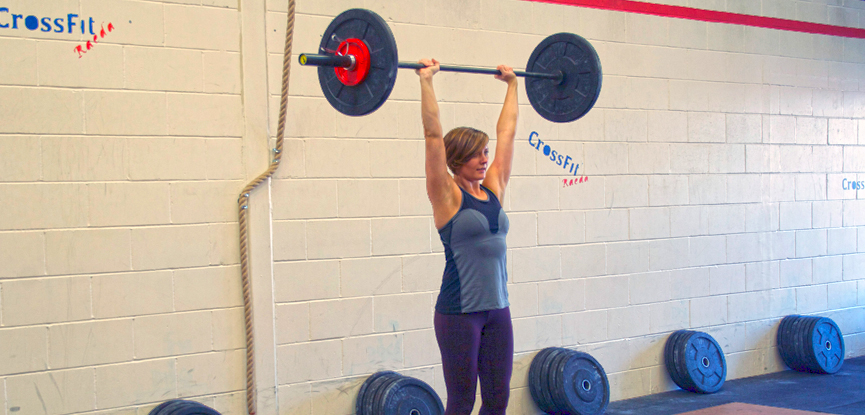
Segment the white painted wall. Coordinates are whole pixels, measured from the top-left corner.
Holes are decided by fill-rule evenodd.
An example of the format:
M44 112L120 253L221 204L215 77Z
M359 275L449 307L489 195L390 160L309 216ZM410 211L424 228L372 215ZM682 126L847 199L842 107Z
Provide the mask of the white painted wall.
M865 40L833 37L512 0L429 0L411 5L395 0L298 0L293 53L316 52L321 34L336 14L361 6L381 14L394 32L402 61L432 56L446 63L489 66L504 62L522 68L534 47L547 35L564 30L590 39L602 59L605 83L597 105L585 118L570 124L551 124L534 113L521 87L521 111L513 175L505 203L511 222L508 265L517 350L510 413L537 414L525 378L532 356L544 346L565 346L592 353L607 370L614 400L674 389L663 367L662 349L669 332L684 328L706 331L717 339L727 355L728 380L785 369L773 344L779 318L792 313L828 315L842 327L849 356L865 355L865 191L842 190L842 181L865 181ZM0 375L5 414L145 414L159 402L176 397L199 400L227 414L245 414L245 368L236 199L244 184L265 170L276 132L287 0L193 1L10 0L0 5L0 25L19 13L18 29L0 28L0 202ZM358 387L369 374L385 368L423 379L445 395L431 318L444 260L424 189L422 140L416 75L403 69L388 103L369 116L354 119L337 113L322 96L315 69L292 66L284 161L274 178L253 194L251 246L256 316L256 325L261 414L352 414ZM441 72L435 79L445 128L468 124L492 132L504 93L503 84L488 77ZM669 4L865 28L865 2L771 0L679 1ZM25 16L65 18L71 13L116 27L80 58L73 48L89 39L79 33L30 31ZM527 143L531 133L576 160L588 182L564 187L562 170Z

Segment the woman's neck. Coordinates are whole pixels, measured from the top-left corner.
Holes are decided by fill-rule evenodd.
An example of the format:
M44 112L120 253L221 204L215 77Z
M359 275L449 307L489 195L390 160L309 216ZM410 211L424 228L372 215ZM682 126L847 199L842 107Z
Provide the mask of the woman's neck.
M481 180L470 180L458 175L454 175L454 179L458 186L473 196L479 199L484 200L487 198L486 194L481 187Z

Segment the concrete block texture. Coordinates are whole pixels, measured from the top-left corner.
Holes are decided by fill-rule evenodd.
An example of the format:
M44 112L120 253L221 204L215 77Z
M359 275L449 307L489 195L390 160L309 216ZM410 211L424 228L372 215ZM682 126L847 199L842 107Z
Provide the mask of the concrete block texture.
M277 328L277 344L283 344L303 342L309 340L309 305L304 303L296 304L281 304L276 306L276 311L275 324Z
M174 272L174 306L177 311L184 311L201 310L215 308L225 308L242 306L242 296L241 285L239 277L240 271L238 267L232 266L228 267L213 267L178 270ZM212 287L207 290L202 290L201 287Z
M416 218L373 219L371 223L372 245L372 255L420 254L431 252L432 236L432 221L426 217Z
M652 272L635 274L629 276L629 283L630 303L637 304L655 303L670 300L672 292L670 274L665 272Z
M100 366L95 369L96 407L101 408L115 408L123 406L157 402L174 397L177 386L176 377L176 359L152 359L139 362L133 362L114 365Z
M111 272L132 270L131 258L131 240L130 231L123 229L88 229L86 230L52 231L45 233L47 271L49 275L56 275L95 272Z
M51 367L55 369L80 367L111 363L119 363L132 361L134 356L133 325L133 319L121 319L56 325L49 327L48 339L50 347L49 360Z
M87 90L83 93L84 113L84 120L87 134L106 135L168 135L168 111L166 94L162 92L146 92L94 91Z
M4 93L0 95L0 104L4 109L9 107L10 111L4 119L6 120L0 128L0 132L5 133L48 134L79 134L84 133L84 120L81 115L85 107L85 93L74 90L15 87L4 88Z
M595 210L586 212L586 242L622 241L629 239L629 211L625 209L610 209L606 210Z
M586 217L585 212L575 211L567 211L557 212L539 212L537 218L537 226L535 233L538 245L559 245L579 243L585 242Z
M727 323L728 319L728 300L727 296L710 296L712 297L693 298L689 302L690 327L697 328L721 325Z
M49 136L36 141L29 138L28 143L41 144L41 160L30 159L26 154L22 154L7 163L17 160L27 163L30 168L41 168L41 178L48 181L118 181L127 179L129 168L129 159L126 155L128 145L126 139L115 137L101 137ZM9 172L21 171L13 164L6 164L9 170L3 169ZM8 142L15 139L14 135L0 142ZM16 181L14 172L7 180ZM19 152L22 146L16 146Z
M310 303L310 333L311 339L316 340L354 336L373 333L373 298L364 298L337 300L330 300Z
M0 139L0 150L11 156L1 162L0 167L4 173L3 176L6 181L18 182L36 181L42 178L42 143L40 138L24 136L8 136Z
M355 220L332 220L307 222L307 254L310 259L357 257L368 256L371 252L371 238L370 221L363 219ZM340 244L332 244L333 240L339 240Z
M164 5L165 13L165 45L171 47L217 50L239 51L239 22L237 10L209 7L178 5ZM203 29L195 29L199 25ZM195 25L194 22L201 22Z
M342 340L328 340L292 345L285 345L277 347L279 365L277 369L278 384L288 384L332 378L341 375L343 351ZM320 359L312 358L314 356L326 357Z
M572 312L577 312L585 309L585 281L581 279L576 280L567 280L547 282L541 282L537 284L538 296L538 313L542 315Z
M200 225L179 225L158 227L136 228L131 231L132 255L132 265L134 269L144 270L183 267L202 266L210 264L210 230L208 226Z
M202 51L194 50L157 48L130 47L124 49L124 71L126 75L125 83L129 89L143 90L203 92L203 65Z
M514 342L514 351L517 353L539 350L545 347L558 346L562 345L562 336L563 328L562 321L564 315L553 315L515 319L513 320Z
M3 362L2 373L6 375L43 371L48 368L48 334L44 327L23 327L19 328L6 328L0 331L0 337L3 341L0 345L0 362Z
M335 298L340 295L340 262L333 260L326 261L312 261L277 263L274 267L274 294L276 302L285 302L317 300ZM347 264L347 275L352 275L352 264ZM353 286L352 282L346 282L350 294Z
M205 311L149 316L134 319L133 331L135 329L135 358L146 358L170 356L181 354L198 353L212 350L212 313Z
M78 183L41 183L37 184L12 183L0 185L0 193L4 200L17 201L8 206L8 216L0 221L0 229L9 230L78 228L87 226L89 209L86 185ZM65 200L67 203L51 203L51 200ZM45 206L42 210L38 206Z
M432 320L433 296L427 293L414 293L383 296L376 296L373 300L373 309L374 328L376 332L399 332L407 330L432 328Z
M46 275L46 267L45 235L41 232L0 232L0 260L7 265L0 270L0 278L4 279L11 278Z
M561 279L563 271L562 267L561 252L560 247L547 247L525 248L513 251L513 274L509 276L509 280L515 283L534 281L544 281Z
M351 338L342 341L344 352L344 358L342 364L342 370L345 375L354 375L370 373L382 368L397 369L403 367L403 352L404 346L402 334L386 334Z
M20 411L58 415L62 414L88 411L95 408L94 379L93 369L86 369L64 370L8 377L6 391L12 397L8 402L8 408L16 408Z
M225 373L240 373L245 370L246 360L246 354L244 350L230 350L179 357L176 364L177 376L177 394L179 398L186 398L242 390L245 385L244 380L238 376L225 376Z
M610 376L613 400L674 389L660 362L667 333L688 327L713 333L728 353L729 379L783 370L772 343L779 318L796 313L834 316L851 332L852 353L860 353L861 306L865 305L865 191L842 187L865 179L865 62L861 40L517 0L427 0L409 7L397 0L301 0L298 5L293 54L316 51L325 27L342 10L363 6L381 15L395 34L402 61L431 56L448 63L488 67L501 61L520 68L541 38L560 31L579 33L595 46L604 67L604 89L593 110L575 123L550 123L536 114L519 85L519 120L510 183L502 202L510 216L508 279L517 353L509 412L534 414L525 378L529 360L541 347L566 346L596 354ZM6 201L0 224L0 405L14 413L142 415L167 398L197 399L226 413L243 413L245 350L236 194L272 156L278 118L287 0L61 0L46 2L8 1L0 25L19 13L17 30L0 26L0 109L0 200ZM254 314L272 317L273 341L258 343L259 363L275 385L260 385L262 413L351 415L360 383L375 370L395 370L425 379L444 396L442 369L431 318L445 263L426 190L419 83L412 71L400 71L388 102L366 117L340 115L322 95L315 68L300 67L293 55L282 167L256 191L265 204L251 219L252 267L255 291ZM494 136L505 87L491 78L442 73L435 78L443 128L471 125ZM657 3L862 28L862 1L662 0ZM26 16L61 18L78 13L76 33L24 29ZM78 32L91 15L96 26L111 22L115 29L80 57L72 49L90 38ZM539 139L581 167L573 177L527 142Z
M3 320L5 326L20 326L82 320L91 318L90 281L85 277L61 277L46 279L33 279L6 281L1 284L2 292Z
M625 288L628 280L628 276L616 276L612 277L599 277L586 279L586 310L595 310L626 306L630 303L629 294L629 289Z

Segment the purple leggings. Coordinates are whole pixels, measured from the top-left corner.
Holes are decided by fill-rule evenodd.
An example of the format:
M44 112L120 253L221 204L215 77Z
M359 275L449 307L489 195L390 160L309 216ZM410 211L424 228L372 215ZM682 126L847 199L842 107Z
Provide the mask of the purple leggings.
M513 332L509 308L503 309L463 314L443 314L436 312L434 318L434 324L437 341L441 352L444 376L447 392L447 406L444 415L470 415L474 405L478 378L480 379L482 403L479 415L504 415L509 397L509 389L513 363Z

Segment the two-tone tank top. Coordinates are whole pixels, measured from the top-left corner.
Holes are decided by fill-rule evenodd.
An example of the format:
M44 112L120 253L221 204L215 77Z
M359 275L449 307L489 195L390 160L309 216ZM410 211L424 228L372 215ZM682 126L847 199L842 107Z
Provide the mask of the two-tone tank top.
M493 192L482 186L481 187L487 194L487 200L479 200L461 188L462 202L459 210L439 232L444 248L446 261L441 289L436 305L436 311L445 314L456 314L501 309L509 306L507 289L506 250L506 237L509 227L509 222L500 202Z

